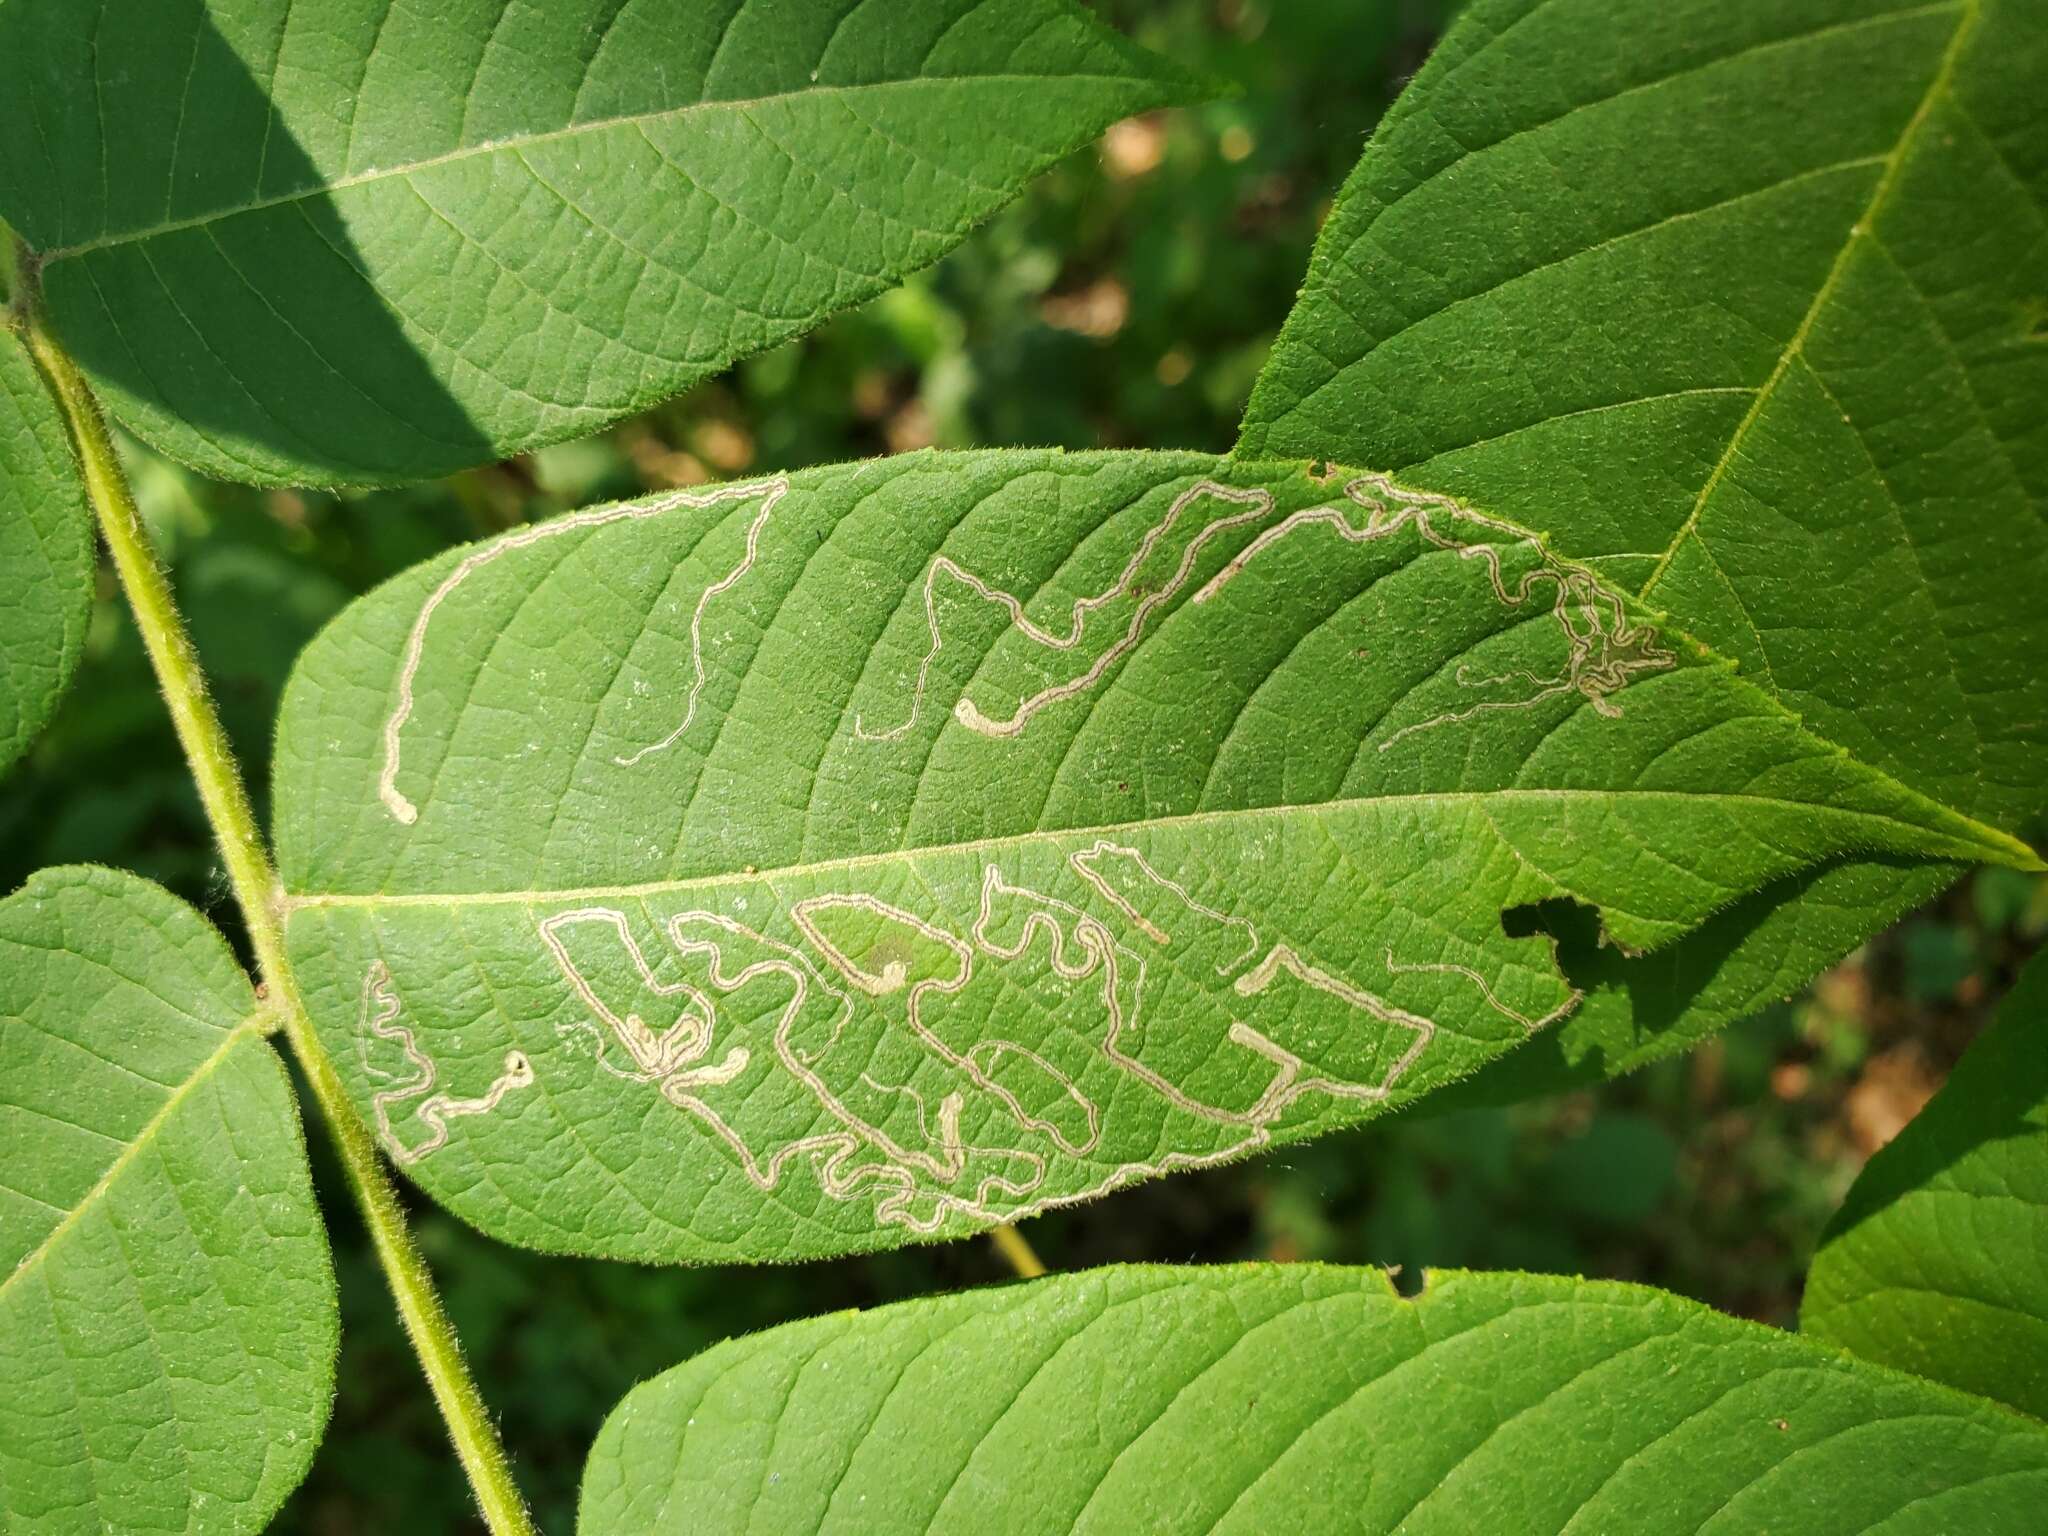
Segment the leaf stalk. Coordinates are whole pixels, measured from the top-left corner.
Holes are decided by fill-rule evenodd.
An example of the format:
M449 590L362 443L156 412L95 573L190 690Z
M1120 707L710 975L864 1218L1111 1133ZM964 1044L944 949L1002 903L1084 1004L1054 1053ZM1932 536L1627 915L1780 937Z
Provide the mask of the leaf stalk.
M64 413L99 527L153 666L247 926L263 984L336 1147L341 1165L454 1448L493 1536L536 1536L506 1455L370 1132L350 1102L332 1058L310 1025L285 949L278 885L235 758L206 686L201 665L89 384L35 310L31 293L25 339Z
M1042 1277L1048 1273L1047 1267L1026 1238L1012 1224L995 1227L989 1234L993 1245L1019 1278L1028 1280Z

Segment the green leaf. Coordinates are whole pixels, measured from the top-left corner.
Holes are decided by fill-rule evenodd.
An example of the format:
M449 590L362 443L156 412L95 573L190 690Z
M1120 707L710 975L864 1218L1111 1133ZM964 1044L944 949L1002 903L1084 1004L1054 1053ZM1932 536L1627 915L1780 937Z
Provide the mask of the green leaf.
M1848 850L2033 863L2031 853L1807 737L1777 703L1508 524L1382 479L1172 454L913 454L590 510L431 561L351 606L301 658L281 713L276 799L290 951L313 1017L384 1142L431 1193L497 1236L545 1247L645 1258L796 1258L961 1230L1349 1123L1469 1073L1575 1003L1544 939L1505 934L1502 910L1555 897L1595 907L1611 941L1640 949L1675 940L1742 892Z
M1520 1102L1620 1075L1688 1048L1795 992L1869 938L1929 901L1955 880L1963 865L1852 857L1818 865L1736 900L1682 941L1648 954L1627 954L1603 942L1595 926L1576 914L1550 915L1562 968L1586 996L1568 1021L1455 1087L1432 1107L1447 1110Z
M303 1476L329 1414L338 1330L334 1283L289 1083L261 1034L249 985L223 940L197 913L149 882L103 868L45 870L0 904L0 1136L9 1153L0 1183L0 1526L39 1533L161 1531L256 1532Z
M1824 1238L1808 1278L1801 1313L1802 1331L1862 1354L1994 1398L2048 1419L2048 955L2031 962L1986 1032L1959 1063L1943 1090L1896 1139L1873 1156Z
M633 1390L607 1420L586 1467L578 1529L584 1535L775 1530L835 1532L1395 1532L1844 1533L2035 1533L2048 1493L2048 1431L2003 1409L1643 1287L1525 1275L1440 1272L1414 1301L1396 1296L1380 1271L1263 1265L1227 1268L1116 1268L799 1322L723 1344Z
M0 771L20 756L48 722L76 666L83 645L93 590L94 550L91 518L73 451L55 401L17 332L0 322Z
M1202 94L1192 77L1126 43L1069 0L562 0L413 7L386 0L99 0L0 7L0 212L35 249L54 327L124 423L157 447L210 473L261 482L386 482L434 476L596 429L873 295L941 256L1031 177L1121 117Z
M1646 595L1800 714L1810 729L1944 802L2009 828L2033 825L2048 804L2048 604L2048 351L2040 321L2048 309L2048 12L2026 0L1501 0L1473 7L1385 121L1324 227L1305 291L1253 396L1241 452L1315 453L1392 466L1407 481L1461 495L1546 533L1558 549ZM1946 883L1954 872L1849 862L1740 903L1699 940L1639 966L1608 953L1575 973L1592 993L1569 1028L1476 1087L1499 1098L1661 1055L1788 991Z

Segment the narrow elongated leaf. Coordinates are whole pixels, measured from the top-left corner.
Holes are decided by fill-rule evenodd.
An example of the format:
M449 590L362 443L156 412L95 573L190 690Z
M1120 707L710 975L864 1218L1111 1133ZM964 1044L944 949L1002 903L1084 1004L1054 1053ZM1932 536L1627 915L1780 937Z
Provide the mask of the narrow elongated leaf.
M35 249L55 326L125 423L170 454L229 478L327 482L421 479L594 429L868 297L943 254L1031 176L1123 116L1191 96L1188 76L1122 41L1071 0L487 0L444 7L384 0L33 0L0 8L0 211Z
M1377 477L1149 454L916 455L593 509L428 563L353 606L301 659L282 715L276 802L291 951L310 1007L387 1146L429 1190L495 1234L543 1246L651 1258L792 1258L959 1230L1347 1123L1464 1075L1574 1006L1545 941L1505 934L1503 909L1556 897L1594 907L1611 940L1639 949L1675 939L1742 892L1848 850L2031 862L2027 851L1806 737L1780 706L1511 526Z
M334 1283L288 1081L254 1021L255 999L224 941L199 915L155 886L106 869L46 870L0 904L0 1308L0 1525L13 1532L257 1532L302 1476L328 1417L338 1331Z
M2048 1496L2048 1430L1979 1399L1856 1361L1649 1288L1525 1275L1439 1273L1414 1301L1395 1296L1382 1273L1317 1266L1112 1269L799 1322L720 1346L630 1392L606 1423L586 1468L579 1527L584 1536L774 1530L848 1532L1412 1533L1614 1531L1634 1536L1885 1532L2032 1536Z
M55 402L17 333L0 324L0 771L14 761L47 723L74 670L82 647L91 604L94 554L91 518L74 456Z
M1379 464L1517 519L1661 607L1801 714L1811 729L1948 803L2010 828L2033 824L2048 803L2048 468L2048 137L2048 10L2029 0L1496 0L1473 7L1385 121L1325 227L1304 294L1255 393L1242 440L1246 454L1319 453ZM1594 993L1547 1049L1502 1065L1495 1094L1640 1061L1782 995L1943 884L1945 871L1857 863L1790 882L1726 915L1713 934L1644 966L1601 955L1579 971Z
M1801 1330L1859 1353L1982 1394L2048 1420L2048 956L2031 962L1985 1034L1966 1054L1943 1089L1902 1134L1872 1158L1826 1235L1809 1274L1801 1312Z

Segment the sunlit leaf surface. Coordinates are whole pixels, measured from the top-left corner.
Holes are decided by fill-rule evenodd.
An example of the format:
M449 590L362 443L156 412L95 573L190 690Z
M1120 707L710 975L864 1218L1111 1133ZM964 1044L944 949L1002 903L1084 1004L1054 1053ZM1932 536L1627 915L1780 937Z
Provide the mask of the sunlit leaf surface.
M581 1536L774 1530L955 1533L1410 1533L1626 1531L1641 1536L1754 1533L2031 1536L2048 1495L2048 1430L2006 1410L1645 1288L1547 1277L1441 1272L1414 1301L1395 1296L1381 1272L1309 1266L1113 1269L800 1322L724 1344L634 1390L609 1418L585 1469Z
M2038 829L2048 798L2048 443L2048 106L2048 12L2034 0L1489 0L1471 7L1384 122L1324 227L1305 290L1253 398L1242 437L1246 454L1321 454L1379 465L1514 518L1672 615L1830 740L1947 803L2012 830ZM1785 882L1729 911L1696 940L1640 965L1589 952L1574 967L1592 995L1554 1042L1503 1065L1487 1092L1508 1097L1641 1063L1785 995L1953 878L1953 870L1853 860Z
M1874 1359L1998 1399L2048 1420L2048 961L2036 959L2023 974L1986 1034L1970 1049L1935 1100L1866 1167L1824 1240L1809 1273L1801 1313L1802 1331Z
M311 1010L389 1151L436 1195L495 1234L543 1246L649 1258L792 1258L965 1229L1342 1125L1450 1082L1570 1012L1578 1001L1544 938L1504 932L1503 911L1553 897L1593 908L1611 941L1640 949L1671 942L1742 893L1847 851L2030 861L2025 849L1808 737L1772 699L1509 524L1370 475L1146 454L927 454L716 487L575 514L430 562L354 605L304 656L288 693L279 740L278 829L292 952Z
M338 1328L334 1283L291 1092L281 1063L258 1029L255 997L223 940L197 913L150 883L111 870L77 867L45 871L0 904L0 1141L9 1151L0 1183L0 1524L12 1532L257 1532L303 1475L328 1417Z

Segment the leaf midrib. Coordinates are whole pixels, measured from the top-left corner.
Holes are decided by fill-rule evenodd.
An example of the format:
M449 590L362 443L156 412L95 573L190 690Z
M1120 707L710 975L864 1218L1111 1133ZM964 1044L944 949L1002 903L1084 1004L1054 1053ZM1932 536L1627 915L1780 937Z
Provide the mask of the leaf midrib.
M1939 100L1951 91L1958 62L1982 17L1982 0L1961 0L1961 15L1927 89L1884 160L1884 167L1864 209L1852 225L1806 312L1709 473L1684 522L1672 536L1636 595L1646 599L1668 570L1678 550L1697 530L1702 516L1746 440L1806 344L1819 319L1832 300L1859 240L1873 227L1897 185L1904 164Z
M70 1209L0 1283L0 1301L8 1295L17 1281L37 1268L83 1218L86 1212L105 1198L117 1180L155 1138L194 1089L211 1078L235 1048L246 1038L261 1036L266 1019L262 1013L250 1015L228 1030L215 1048L171 1091L88 1191Z
M2044 867L2032 849L2018 839L1895 784L1956 824L1952 833L1880 813L1761 794L1688 790L1524 788L1376 795L1310 803L1201 811L1122 822L1033 829L1024 832L782 865L627 884L448 892L283 892L278 901L286 915L308 908L522 904L608 897L630 899L750 880L764 881L879 866L909 859L973 853L1037 840L1135 833L1229 821L1325 814L1386 804L1487 806L1505 800L1575 801L1579 800L1668 799L1690 803L1730 801L1907 827L1963 842L1965 833L1975 835L1983 858L2031 870Z
M972 83L1045 84L1050 80L1162 86L1167 82L1149 82L1142 77L1123 74L1070 72L1055 76L1017 72L995 72L959 75L929 75L835 86L813 85L751 97L690 102L674 106L568 124L560 128L500 138L408 162L364 170L299 189L141 228L102 235L89 240L33 253L42 266L104 250L206 226L246 214L329 196L383 180L405 178L450 164L615 129L657 123L711 111L743 112L798 98L828 98L897 88Z

